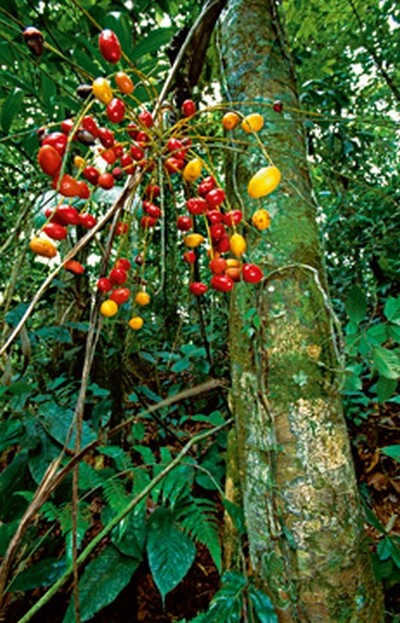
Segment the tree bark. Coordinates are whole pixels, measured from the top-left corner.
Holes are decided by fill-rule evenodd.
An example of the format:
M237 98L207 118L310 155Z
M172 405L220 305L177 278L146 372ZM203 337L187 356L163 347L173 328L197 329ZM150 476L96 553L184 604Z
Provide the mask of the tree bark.
M272 160L282 172L282 183L274 193L261 201L249 199L246 184L257 169L268 164L255 139L235 130L237 139L246 140L246 153L230 159L228 170L233 173L227 185L232 202L239 201L245 211L245 220L250 223L251 213L262 206L271 212L272 224L268 233L248 230L249 259L263 266L266 277L260 286L238 283L231 301L230 350L232 370L231 408L235 415L238 441L237 450L252 564L256 575L275 605L280 622L289 623L378 623L384 619L381 592L375 579L363 527L363 518L340 397L337 351L333 314L328 298L311 185L307 167L303 128L295 112L299 109L295 78L282 26L273 0L230 0L221 21L222 77L229 98L242 113L261 112L267 122L259 135ZM282 114L272 111L272 102L279 98L285 107Z

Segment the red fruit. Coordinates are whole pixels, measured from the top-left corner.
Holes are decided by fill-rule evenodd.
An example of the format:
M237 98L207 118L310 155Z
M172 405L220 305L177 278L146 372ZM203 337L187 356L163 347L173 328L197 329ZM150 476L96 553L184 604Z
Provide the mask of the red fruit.
M245 281L251 283L256 283L260 281L263 277L263 273L262 269L258 266L254 264L244 264L242 268L242 276Z
M141 225L144 229L148 229L154 227L157 221L157 219L150 216L143 216L141 219L140 223Z
M91 229L93 227L97 224L97 219L92 215L88 213L82 213L84 214L79 214L79 224L83 227L87 229Z
M74 126L74 120L72 119L67 119L61 122L61 130L64 134L69 135L72 130Z
M190 99L188 99L183 102L181 109L182 113L184 117L189 117L195 114L196 110L196 105L194 101Z
M202 180L198 187L198 194L202 197L206 197L207 193L214 189L216 185L216 181L214 177L212 176L208 176Z
M145 145L150 142L150 138L148 134L146 132L142 131L138 131L136 138L136 141L140 144Z
M145 155L144 151L142 148L135 144L131 145L130 150L131 155L135 161L142 161Z
M105 60L111 63L115 64L120 60L121 56L121 48L119 40L117 36L114 32L109 29L105 29L100 33L98 41L100 51Z
M224 214L222 218L224 224L231 226L239 224L242 221L243 215L242 211L238 210L234 210Z
M113 175L107 172L100 175L99 176L98 181L98 185L104 189L109 190L107 189L111 189L114 185L115 181Z
M115 235L123 235L127 233L129 228L128 224L123 222L118 222L116 226Z
M273 104L273 110L276 112L281 113L283 109L283 102L279 100L276 100Z
M131 267L131 262L126 258L118 258L115 263L115 268L121 268L126 271L128 271Z
M218 241L215 247L216 250L220 253L225 253L230 250L230 242L228 236L225 235Z
M189 216L185 215L183 215L178 217L177 222L177 229L183 232L189 231L192 227L193 225L192 220Z
M160 186L156 185L150 184L146 187L145 192L146 196L150 198L150 199L154 199L160 196L161 192Z
M239 282L241 278L241 268L239 267L228 267L225 272L225 274L231 277L234 282Z
M119 180L123 179L124 175L124 171L119 167L115 167L112 171L112 174L115 180Z
M186 149L185 149L183 144L180 140L175 138L171 138L167 143L166 147L168 152L173 154L175 158L179 159L184 160L186 155Z
M119 144L114 144L113 148L112 148L117 158L122 158L120 157L124 154L124 150L123 145Z
M125 105L123 101L118 98L113 98L109 104L107 105L106 112L109 119L112 123L119 123L123 121L125 114Z
M42 146L47 145L51 145L62 157L64 154L66 149L68 138L64 133L60 132L53 132L47 135L46 135L42 142Z
M210 235L213 241L213 242L217 242L221 240L222 238L226 237L226 233L224 225L220 223L217 223L210 226Z
M130 175L134 173L136 166L134 163L132 156L128 154L123 154L120 159L120 162L121 166L126 174Z
M101 292L105 293L109 292L112 288L112 284L110 280L106 277L101 277L97 282L97 289Z
M224 273L227 267L227 263L225 259L221 257L219 257L210 261L209 266L210 270L215 274L220 274Z
M195 251L191 250L187 251L183 254L183 259L186 263L193 264L196 260L196 255Z
M109 298L119 305L121 305L126 302L129 298L131 293L129 289L130 288L116 288L111 294Z
M214 208L217 207L222 204L225 199L225 193L223 189L219 188L215 188L211 190L206 194L205 198L209 205Z
M144 264L144 258L141 254L137 254L139 255L135 256L134 260L137 265L140 266Z
M49 145L43 145L38 152L38 162L40 167L44 173L52 177L58 174L61 166L62 160L61 156L57 150L53 146Z
M57 240L64 240L67 236L67 230L65 226L52 222L51 222L43 227L43 232L52 239Z
M211 210L207 212L207 218L210 223L213 224L221 223L223 220L223 216L220 211L216 210Z
M109 276L110 281L114 285L121 285L125 283L127 279L127 271L122 268L118 267L119 268L114 268L110 271Z
M191 293L197 296L200 296L206 293L208 289L207 285L201 282L192 282L189 287Z
M232 278L228 275L224 274L217 274L212 277L211 282L211 287L218 291L224 292L228 292L232 290L234 286L234 282Z
M77 188L78 188L77 192L77 196L82 199L88 199L90 196L90 190L86 183L83 181L78 181L77 184Z
M100 174L98 170L94 167L92 166L88 166L83 169L82 173L85 178L89 182L94 185L97 185Z
M126 129L127 132L130 137L134 140L136 140L139 130L137 126L134 122L130 122L132 123L129 123Z
M114 164L117 158L115 153L113 149L111 147L100 152L100 156L109 164Z
M208 207L207 201L203 198L198 197L200 198L192 198L186 201L186 206L189 213L195 215L203 214L207 211Z
M60 205L53 213L53 209L46 210L45 214L47 218L51 217L51 222L57 223L63 225L75 225L79 223L79 214L77 210L72 206L64 205Z
M82 120L81 124L83 128L89 132L93 137L97 137L99 129L96 121L90 116L85 116Z
M177 173L178 172L184 168L185 164L184 160L176 158L172 156L166 159L164 164L167 171L171 174Z
M100 141L104 147L108 148L113 146L115 141L113 132L107 128L102 127L98 129L98 137Z
M138 118L141 124L148 128L152 127L154 123L154 121L152 115L149 111L145 110L142 110L140 114L139 113Z
M64 174L61 180L60 186L59 187L59 191L63 196L70 197L78 196L79 188L77 180L68 174ZM55 184L56 189L58 184Z
M156 219L160 217L162 213L160 208L154 204L153 204L149 201L145 200L142 204L143 205L143 209L147 215L151 217Z
M63 267L67 270L75 274L82 274L86 271L85 270L82 264L76 260L71 259L73 260L69 260L63 264Z

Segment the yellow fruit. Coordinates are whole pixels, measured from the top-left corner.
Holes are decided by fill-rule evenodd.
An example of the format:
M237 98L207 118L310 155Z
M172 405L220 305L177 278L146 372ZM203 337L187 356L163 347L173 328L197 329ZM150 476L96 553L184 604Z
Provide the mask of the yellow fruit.
M106 300L101 304L100 309L100 314L106 317L111 317L118 313L118 306L116 302L112 300Z
M113 98L113 92L109 82L107 79L100 77L93 82L92 88L94 96L101 102L107 105L110 103Z
M205 242L205 238L200 234L194 233L188 235L184 238L184 242L187 247L191 248L195 248L197 247L204 242Z
M274 191L280 182L281 178L281 174L279 170L276 166L268 166L260 169L251 179L248 185L248 192L251 197L256 198L262 197Z
M35 237L30 241L29 246L32 251L38 255L44 257L49 258L54 258L57 254L57 249L54 244L45 238Z
M82 169L84 168L86 164L84 159L81 156L77 155L74 158L74 164L77 168Z
M240 119L237 113L230 111L232 112L228 112L223 116L222 120L222 124L225 130L231 130L235 128L239 123Z
M271 220L270 215L268 211L264 209L259 209L254 212L251 219L253 224L257 229L261 231L267 229L270 225Z
M264 120L262 116L258 113L252 113L244 118L242 122L241 126L244 131L248 133L254 132L258 132L262 128L264 124Z
M187 163L183 171L182 175L185 181L192 182L199 178L201 174L202 168L202 162L199 158L195 158Z
M240 261L238 259L232 258L227 258L226 260L226 264L227 268L239 268L241 265Z
M150 303L150 297L148 293L144 291L139 291L141 292L138 292L135 298L135 302L139 305L144 306Z
M138 330L141 329L144 323L143 318L142 318L139 316L133 316L129 321L129 327L134 330Z
M237 233L236 233L231 236L230 241L230 248L233 254L238 258L242 256L246 249L246 242L243 236Z

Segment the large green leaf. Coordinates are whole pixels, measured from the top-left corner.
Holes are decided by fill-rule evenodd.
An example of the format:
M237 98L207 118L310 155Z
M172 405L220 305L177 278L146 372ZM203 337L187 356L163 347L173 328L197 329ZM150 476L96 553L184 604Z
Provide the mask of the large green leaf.
M18 114L21 108L24 96L24 92L20 88L16 87L9 94L5 100L2 107L1 118L1 122L4 133L8 133L13 120Z
M79 582L79 593L81 609L81 619L82 623L90 619L103 608L112 603L129 582L140 561L134 558L122 555L113 545L107 547L99 556L88 564ZM62 623L74 623L75 619L73 601L72 599Z
M249 586L249 596L259 623L278 623L278 619L270 599L267 595L253 585Z
M382 453L389 457L394 459L399 462L400 462L400 445L389 445L391 446L386 446L381 449Z
M63 446L68 439L68 447L72 449L75 443L75 427L73 427L72 434L70 435L74 417L74 410L68 407L62 406L51 400L43 403L40 407L38 413L45 429L48 434L59 443ZM82 423L82 445L85 446L94 440L96 436L87 420Z
M389 297L386 302L384 308L384 313L387 319L394 324L400 325L400 297L395 298L393 297Z
M377 346L373 349L373 361L375 366L380 374L386 378L391 379L398 379L400 376L400 359L398 355L395 351L383 347Z
M376 385L375 390L377 394L380 403L386 402L392 395L395 391L397 386L397 380L384 377L385 376L380 376Z
M174 34L174 29L165 27L163 28L155 29L138 44L134 49L132 55L132 60L135 60L147 54L158 51L161 47L169 42Z
M350 289L347 294L345 306L346 311L351 321L358 323L362 321L366 317L367 303L366 298L364 293L359 286L354 285Z
M150 567L154 580L161 594L163 601L167 594L177 586L186 575L193 563L196 553L195 545L191 539L174 525L172 512L168 509L158 508L151 517L148 527L148 535L146 548Z
M52 584L62 575L66 568L66 564L64 560L60 560L56 558L46 558L35 563L20 573L15 579L12 584L12 591L23 591L32 590L39 587L49 586Z

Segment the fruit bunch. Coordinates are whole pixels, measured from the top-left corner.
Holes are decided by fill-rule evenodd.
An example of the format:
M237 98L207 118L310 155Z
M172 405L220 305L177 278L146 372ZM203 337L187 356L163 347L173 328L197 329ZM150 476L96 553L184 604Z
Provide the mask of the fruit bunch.
M39 130L38 164L43 173L51 178L51 186L57 193L58 203L44 213L48 220L30 243L33 252L48 258L57 256L57 243L67 239L69 227L90 229L97 224L97 218L90 209L95 189L111 190L116 182L135 174L139 185L135 185L136 199L131 213L126 209L114 232L116 236L128 237L133 216L143 243L143 252L136 256L134 272L130 259L118 257L108 274L97 279L97 292L102 298L100 313L105 317L114 317L125 302L133 305L133 314L128 325L135 330L143 325L143 318L135 312L136 306L143 307L151 301L144 287L143 273L146 260L146 251L165 209L162 189L181 187L176 196L182 197L175 224L182 237L183 259L191 267L189 289L193 295L204 295L209 287L220 292L230 292L238 280L256 284L264 277L261 267L245 260L246 247L245 230L251 226L262 232L270 226L269 211L259 207L254 211L249 223L245 221L242 211L231 206L211 164L203 158L202 145L194 126L198 112L195 102L189 98L183 103L178 120L172 128L164 129L162 114L156 116L134 98L135 85L131 76L142 78L138 72L120 70L107 77L96 77L91 84L78 86L77 93L84 99L83 112L73 119L65 119L56 130ZM258 171L248 183L248 192L251 198L258 199L272 192L280 182L281 174L277 168L271 163ZM227 132L239 127L243 133L256 135L265 123L261 114L254 113L244 116L233 110L222 116L222 126ZM114 65L121 61L122 51L117 36L109 29L99 34L99 49L105 60ZM75 259L63 264L69 270L79 275L85 270ZM198 262L202 252L207 259L209 274L205 281L199 280L200 266L204 267L204 259ZM128 287L128 281L139 285L139 290L132 296L133 286ZM117 247L126 249L129 245L119 243Z

